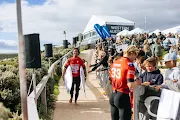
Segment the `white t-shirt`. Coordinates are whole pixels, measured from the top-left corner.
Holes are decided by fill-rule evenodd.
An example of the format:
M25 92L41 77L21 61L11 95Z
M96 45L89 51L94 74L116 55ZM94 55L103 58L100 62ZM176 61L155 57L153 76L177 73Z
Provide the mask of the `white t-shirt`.
M166 88L177 92L180 92L180 68L176 67L166 70L165 75L165 81L162 85L162 88ZM173 82L172 80L176 80L178 82Z
M176 67L173 68L169 69L168 68L165 72L165 80L180 80L180 68Z

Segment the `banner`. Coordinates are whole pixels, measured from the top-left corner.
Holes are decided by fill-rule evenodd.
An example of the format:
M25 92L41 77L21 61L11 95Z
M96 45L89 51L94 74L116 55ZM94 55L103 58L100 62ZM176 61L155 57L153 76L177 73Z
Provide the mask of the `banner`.
M139 96L140 98L138 102L139 106L138 104L138 120L156 120L158 107L161 93L161 91L158 92L154 90L154 88L149 87L145 87L145 91L143 95Z
M120 32L126 29L126 30L130 31L134 29L135 26L133 25L118 25L106 24L106 26L108 29L111 35L115 35Z
M123 44L121 45L117 45L116 48L117 52L119 52L121 48L124 52L128 47L128 44Z
M164 119L171 120L180 120L180 106L177 105L180 105L179 100L180 102L180 97L179 92L175 92L170 90L166 90L164 93L165 90L155 91L155 89L151 87L138 86L134 92L134 120L166 120ZM170 98L167 97L171 96L170 97ZM159 106L159 110L158 108ZM158 116L157 114L158 112Z
M104 33L106 37L110 38L111 36L111 35L107 27L106 26L102 26L102 33Z
M102 26L98 25L100 24L95 24L94 27L99 36L103 39L105 39L104 33L102 33Z

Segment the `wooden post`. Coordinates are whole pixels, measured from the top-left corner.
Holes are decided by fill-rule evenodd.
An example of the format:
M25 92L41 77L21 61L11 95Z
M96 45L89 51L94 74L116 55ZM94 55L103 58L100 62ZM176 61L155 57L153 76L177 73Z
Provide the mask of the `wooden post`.
M18 31L19 47L18 60L19 64L19 68L20 84L20 89L21 101L22 117L23 120L28 120L28 113L27 98L27 88L26 73L25 66L24 51L24 39L23 34L22 23L21 8L21 0L16 0L17 17L17 23Z

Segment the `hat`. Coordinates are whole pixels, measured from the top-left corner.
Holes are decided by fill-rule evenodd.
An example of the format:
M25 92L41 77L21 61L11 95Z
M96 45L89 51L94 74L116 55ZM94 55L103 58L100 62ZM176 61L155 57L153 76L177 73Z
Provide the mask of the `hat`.
M173 60L177 60L177 55L173 53L167 53L164 57L164 58L163 62L165 62Z

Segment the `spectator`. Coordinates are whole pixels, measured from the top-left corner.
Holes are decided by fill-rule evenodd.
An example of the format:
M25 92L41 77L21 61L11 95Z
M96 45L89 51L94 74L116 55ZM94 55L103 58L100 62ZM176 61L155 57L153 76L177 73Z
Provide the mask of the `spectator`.
M108 51L109 56L108 61L108 65L110 66L113 62L113 61L115 54L115 49L111 47L110 47Z
M146 59L143 64L144 64L144 65L146 69L146 70L143 74L139 76L139 79L143 80L142 81L142 85L146 86L153 85L161 85L163 82L163 75L161 74L159 69L156 70L156 59L152 57L147 59Z
M156 42L153 46L152 52L153 58L154 56L157 60L157 65L159 62L162 68L162 61L161 63L162 58L162 54L161 41L160 39L156 39Z
M136 58L136 63L134 64L136 69L136 77L138 77L142 75L145 71L146 68L144 67L143 63L146 59L146 57L144 56L139 57L137 60Z
M157 37L158 38L162 41L166 39L166 38L160 31Z
M133 38L131 44L131 45L135 45L136 47L137 43L137 42L135 38Z
M148 40L146 40L144 41L144 45L143 49L145 53L145 56L148 58L152 56L152 55L149 43L148 44Z
M136 60L134 63L134 65L136 69L136 77L140 77L139 76L141 73L141 68L139 66L139 62L141 58L141 57L145 57L146 60L145 53L143 50L140 50L138 53Z
M164 58L164 60L165 64L168 69L165 72L165 80L163 84L158 86L156 86L156 90L159 90L160 88L164 88L172 90L178 92L180 92L180 68L176 67L177 61L177 57L176 55L171 53L167 53Z
M171 46L171 47L169 51L169 53L174 53L172 54L178 55L178 49L176 45L175 45Z

